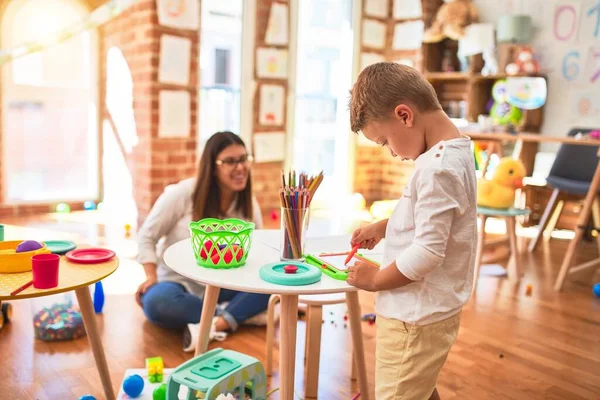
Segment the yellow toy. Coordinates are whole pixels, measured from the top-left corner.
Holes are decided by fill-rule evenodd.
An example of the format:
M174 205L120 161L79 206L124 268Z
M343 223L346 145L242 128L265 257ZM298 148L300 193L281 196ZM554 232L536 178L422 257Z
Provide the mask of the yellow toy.
M163 361L161 357L155 357L151 358L146 358L146 367L148 375L149 382L154 383L159 383L163 381L163 367L164 369Z
M523 179L526 174L525 167L521 161L513 159L509 157L505 157L501 159L495 171L491 180L480 179L478 182L477 193L477 202L478 206L498 209L505 209L513 207L515 199L515 189L523 187Z

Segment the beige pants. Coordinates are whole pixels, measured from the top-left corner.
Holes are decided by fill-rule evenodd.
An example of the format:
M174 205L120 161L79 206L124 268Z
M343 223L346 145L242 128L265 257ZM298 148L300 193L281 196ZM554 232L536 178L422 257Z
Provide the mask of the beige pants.
M394 400L398 399L425 400L429 398L435 389L438 375L457 336L460 320L460 313L443 321L423 326L412 325L398 320L385 318L378 315L376 319L377 329L376 356L375 387L376 400Z

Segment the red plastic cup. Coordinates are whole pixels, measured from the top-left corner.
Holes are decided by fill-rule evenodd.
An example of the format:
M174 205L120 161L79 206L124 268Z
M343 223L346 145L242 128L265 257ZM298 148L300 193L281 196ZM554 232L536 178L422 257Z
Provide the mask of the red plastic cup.
M39 289L48 289L58 286L59 264L60 256L56 254L40 254L32 256L32 264L33 286Z

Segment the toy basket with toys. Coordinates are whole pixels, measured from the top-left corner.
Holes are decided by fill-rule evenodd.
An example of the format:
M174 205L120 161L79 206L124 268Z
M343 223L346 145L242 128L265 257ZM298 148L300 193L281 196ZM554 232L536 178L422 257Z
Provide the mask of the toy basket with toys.
M237 268L245 264L250 249L252 237L256 224L238 219L232 218L222 220L213 218L207 218L196 222L191 222L189 226L194 254L197 264L203 267L219 269Z

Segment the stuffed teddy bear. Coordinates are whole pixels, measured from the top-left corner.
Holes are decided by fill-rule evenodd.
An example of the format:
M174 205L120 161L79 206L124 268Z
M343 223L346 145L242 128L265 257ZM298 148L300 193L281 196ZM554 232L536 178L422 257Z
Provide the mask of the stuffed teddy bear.
M535 74L539 73L540 69L538 64L535 60L533 56L533 52L531 48L525 46L520 49L516 58L515 62L511 63L507 65L505 70L508 75L529 74Z
M479 22L479 15L475 6L471 0L444 0L445 3L439 9L432 25L424 34L423 42L428 43L436 43L441 41L445 38L456 40L461 39L464 35L464 31L465 27L473 23Z

